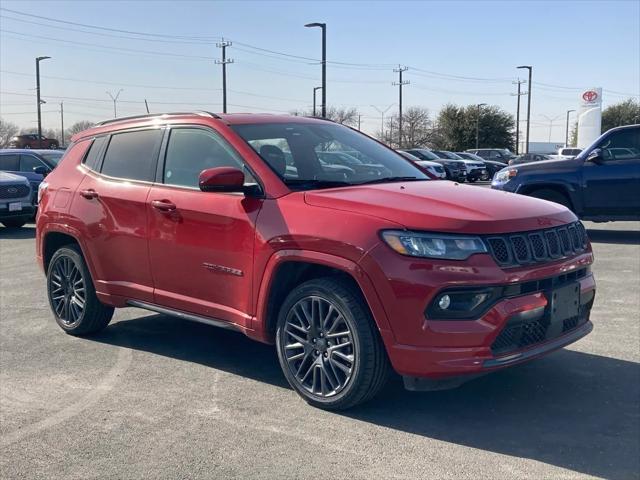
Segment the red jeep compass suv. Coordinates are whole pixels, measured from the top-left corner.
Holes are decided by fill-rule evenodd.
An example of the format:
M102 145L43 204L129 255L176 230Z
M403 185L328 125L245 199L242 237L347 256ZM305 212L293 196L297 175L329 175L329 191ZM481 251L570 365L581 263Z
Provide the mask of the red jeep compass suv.
M589 317L596 289L590 266L594 260L584 227L568 209L548 201L444 181L433 181L398 153L354 130L326 120L285 116L196 112L137 117L107 121L74 136L64 158L39 189L40 205L37 223L37 256L47 276L48 298L58 325L70 335L88 335L107 327L115 307L133 306L239 331L259 341L275 343L281 367L289 383L308 403L328 409L347 408L371 398L383 385L391 368L403 376L407 389L424 390L454 386L474 376L532 359L578 340L593 329ZM365 168L331 164L324 152L343 152L361 161Z

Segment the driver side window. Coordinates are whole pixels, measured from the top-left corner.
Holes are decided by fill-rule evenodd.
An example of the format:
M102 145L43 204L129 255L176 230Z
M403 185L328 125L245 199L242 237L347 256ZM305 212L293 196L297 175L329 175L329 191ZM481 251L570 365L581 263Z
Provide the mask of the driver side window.
M640 159L640 128L630 128L615 132L610 135L598 146L602 151L602 156L603 160L608 161L632 159Z
M166 152L163 176L163 183L172 185L198 188L199 176L202 171L206 169L220 167L233 167L242 170L245 174L245 186L257 183L245 166L241 159L221 137L213 131L201 128L175 128L171 130Z

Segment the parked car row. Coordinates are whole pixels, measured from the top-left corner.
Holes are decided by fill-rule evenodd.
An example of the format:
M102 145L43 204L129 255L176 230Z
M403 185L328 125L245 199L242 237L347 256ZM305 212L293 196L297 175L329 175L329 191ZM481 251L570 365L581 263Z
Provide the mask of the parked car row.
M468 152L454 152L439 150L432 150L424 148L417 148L400 151L403 154L408 154L414 157L416 162L433 162L439 164L444 168L445 174L447 179L459 182L470 181L468 182L485 181L490 180L496 172L507 166L507 164L495 161L486 160L475 154Z

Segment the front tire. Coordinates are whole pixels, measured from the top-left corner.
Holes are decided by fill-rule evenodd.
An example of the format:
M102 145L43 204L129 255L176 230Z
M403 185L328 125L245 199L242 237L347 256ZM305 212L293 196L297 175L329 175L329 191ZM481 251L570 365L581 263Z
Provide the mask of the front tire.
M571 205L568 199L564 194L559 192L555 190L547 189L542 189L531 192L529 195L533 197L557 203L571 210L572 210Z
M305 401L314 406L329 410L342 410L369 400L384 386L390 369L385 350L372 317L359 291L349 283L339 278L327 277L305 282L293 290L286 298L279 312L276 335L276 347L281 367L290 385Z
M69 245L56 251L49 264L47 275L47 287L49 302L56 321L61 328L68 334L81 336L95 333L103 329L109 324L114 312L114 308L101 303L98 298L89 272L80 250L76 245Z

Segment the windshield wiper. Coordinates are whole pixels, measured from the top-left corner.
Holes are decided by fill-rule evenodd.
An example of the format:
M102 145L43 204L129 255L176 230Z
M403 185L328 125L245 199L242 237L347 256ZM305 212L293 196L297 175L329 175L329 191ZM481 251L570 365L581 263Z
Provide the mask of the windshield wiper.
M425 178L420 178L413 176L396 176L394 177L385 177L357 183L356 185L361 185L372 184L392 182L409 181L415 181L428 180Z
M285 179L284 183L288 186L305 189L327 188L348 186L352 186L353 184L345 181L331 180L307 179Z

